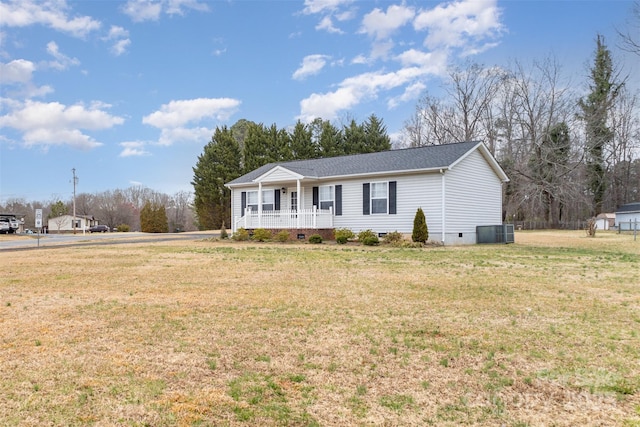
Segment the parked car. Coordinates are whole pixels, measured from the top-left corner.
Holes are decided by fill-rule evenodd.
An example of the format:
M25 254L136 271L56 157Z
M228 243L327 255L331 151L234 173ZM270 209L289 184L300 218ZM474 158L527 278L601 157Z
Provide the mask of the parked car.
M89 232L93 233L96 232L109 232L110 230L110 228L106 225L99 224L101 225L96 225L89 228Z
M0 222L0 233L3 234L7 234L11 232L11 227L9 221L3 221L5 220L1 221Z

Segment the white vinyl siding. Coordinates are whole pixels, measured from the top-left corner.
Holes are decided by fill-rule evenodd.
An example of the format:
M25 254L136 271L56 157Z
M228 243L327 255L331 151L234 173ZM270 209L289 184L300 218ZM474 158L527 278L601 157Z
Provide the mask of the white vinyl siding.
M476 225L498 225L502 223L502 185L500 180L489 166L479 151L475 150L449 171L445 174L446 196L446 233L457 237L459 233L476 233Z

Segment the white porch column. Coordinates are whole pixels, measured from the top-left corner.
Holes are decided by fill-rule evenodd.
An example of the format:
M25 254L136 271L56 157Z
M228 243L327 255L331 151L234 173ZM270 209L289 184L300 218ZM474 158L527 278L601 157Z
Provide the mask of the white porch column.
M258 197L258 228L262 228L262 184L263 183L259 182Z
M297 202L297 206L298 212L296 215L296 228L300 229L300 218L301 216L299 212L302 211L303 205L302 207L301 200L301 184L300 179L297 179L296 182Z

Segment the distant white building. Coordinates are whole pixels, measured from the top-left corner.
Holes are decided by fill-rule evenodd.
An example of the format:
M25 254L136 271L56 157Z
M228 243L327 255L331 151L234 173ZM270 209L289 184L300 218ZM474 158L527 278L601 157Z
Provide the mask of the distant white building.
M616 216L615 213L600 213L596 218L596 224L598 230L609 230L615 228L615 220Z
M629 203L620 207L616 212L616 224L620 231L626 231L634 230L634 226L640 228L640 202L635 202L633 203Z
M57 217L47 219L47 228L49 233L60 233L74 231L73 216L71 215L64 215ZM94 225L98 225L98 221L93 216L77 215L75 217L76 222L75 227L76 231L80 231L85 230Z

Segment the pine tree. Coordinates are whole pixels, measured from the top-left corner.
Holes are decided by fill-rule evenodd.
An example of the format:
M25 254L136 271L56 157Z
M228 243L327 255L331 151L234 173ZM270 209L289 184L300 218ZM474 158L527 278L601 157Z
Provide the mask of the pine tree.
M241 175L241 169L240 162L241 158L240 151L237 141L226 126L221 129L217 127L210 142L205 146L203 154L198 157L197 165L193 169L194 177L191 183L194 187L194 206L200 229L219 229L223 221L230 224L230 211L231 207L230 190L223 185Z
M292 154L292 158L297 160L317 158L317 148L314 144L312 138L312 132L309 126L305 125L299 120L298 120L295 125L292 133L290 137L290 145Z
M585 123L586 129L586 159L588 186L593 198L592 211L594 216L602 212L607 183L606 178L605 152L607 145L613 140L613 132L608 126L608 119L615 100L623 84L615 82L614 71L610 52L604 43L604 38L599 34L596 41L597 44L594 63L591 69L590 86L591 91L587 97L579 101L579 105L582 111L581 117Z
M419 207L414 218L414 222L412 234L412 241L422 243L426 243L428 239L429 235L426 219L423 209Z
M366 138L364 129L362 125L358 125L355 120L352 119L349 126L343 126L344 144L344 148L345 154L354 154L365 153L366 142Z
M363 125L365 135L366 145L363 152L376 152L391 150L391 144L389 136L387 135L386 128L381 119L379 119L373 113Z

